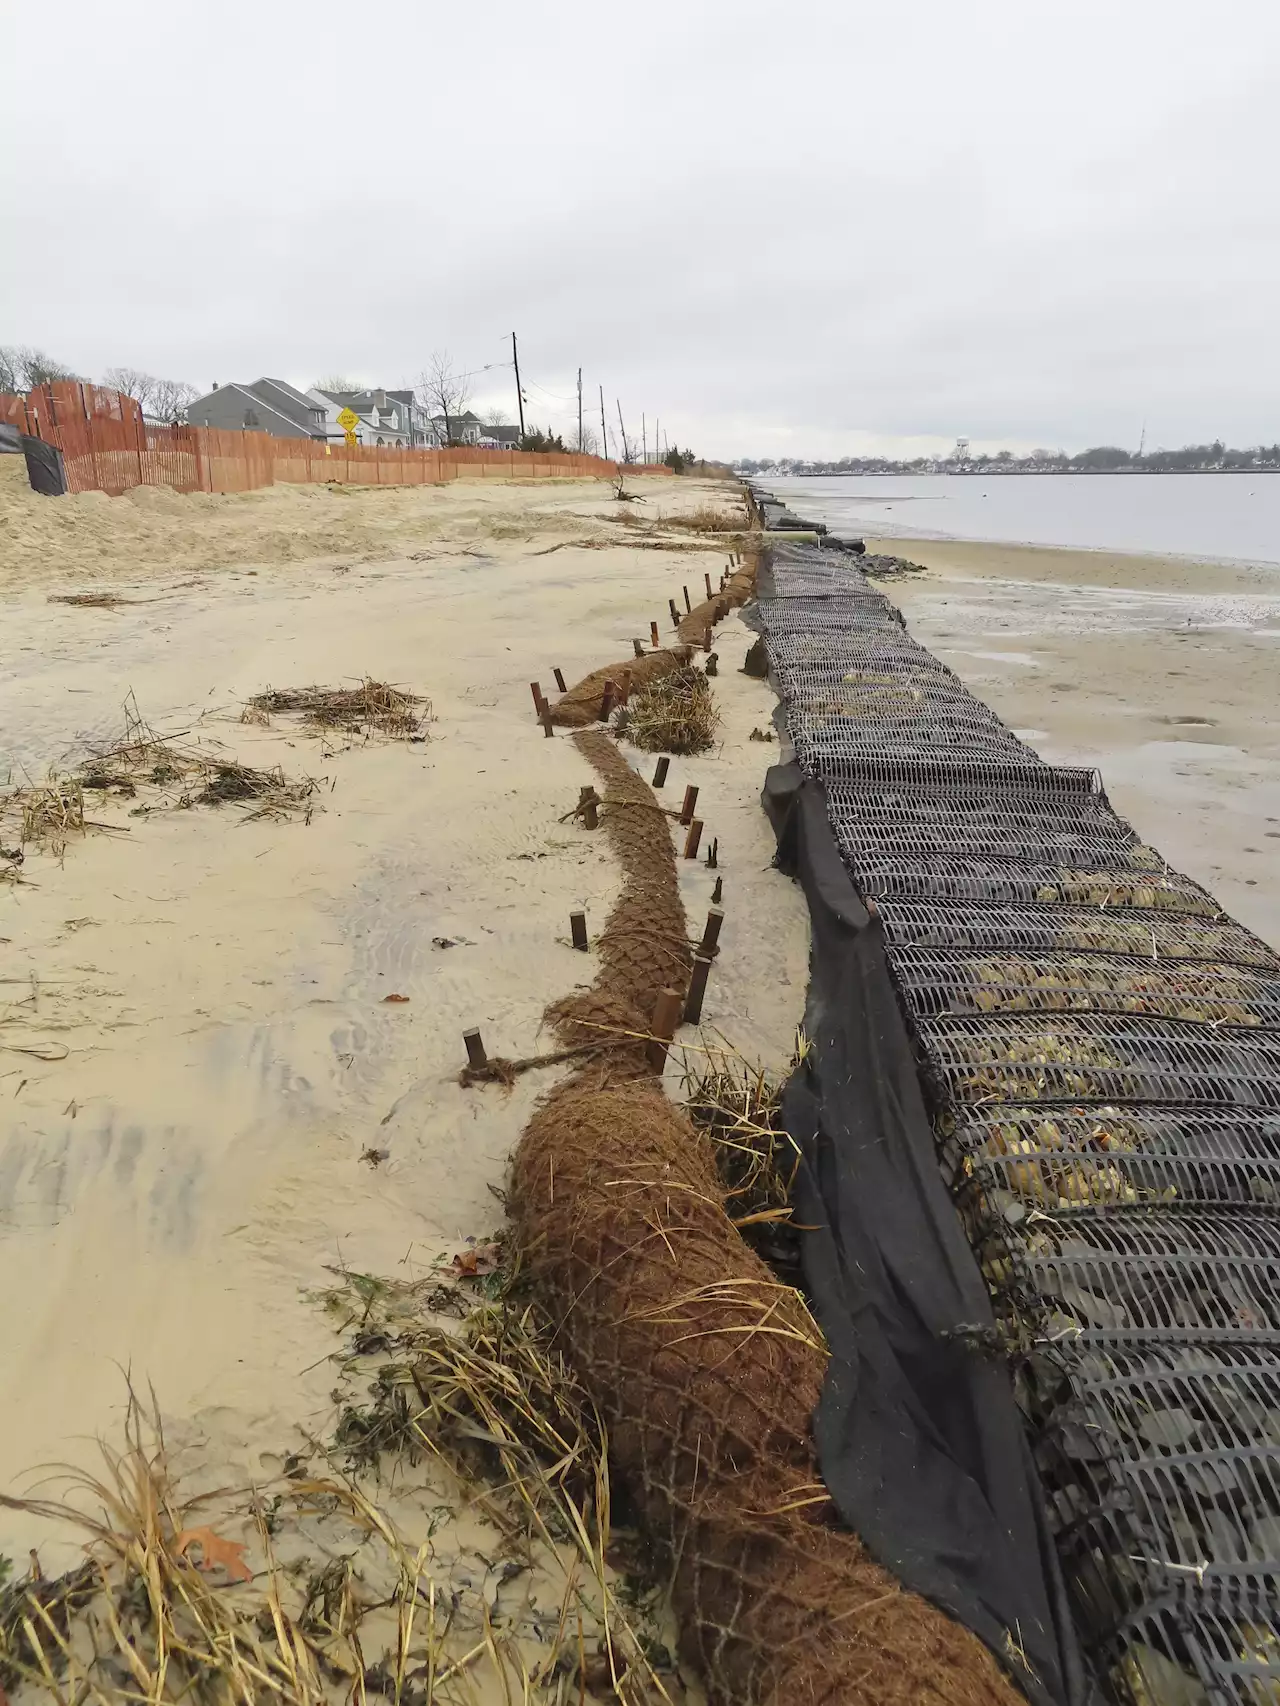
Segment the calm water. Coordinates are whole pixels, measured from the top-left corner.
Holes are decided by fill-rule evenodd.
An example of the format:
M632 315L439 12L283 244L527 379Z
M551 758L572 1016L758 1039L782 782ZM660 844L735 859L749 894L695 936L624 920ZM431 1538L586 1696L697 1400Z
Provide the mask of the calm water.
M826 523L836 533L980 540L1177 555L1280 565L1280 473L1251 475L1015 476L886 476L760 479L792 508Z

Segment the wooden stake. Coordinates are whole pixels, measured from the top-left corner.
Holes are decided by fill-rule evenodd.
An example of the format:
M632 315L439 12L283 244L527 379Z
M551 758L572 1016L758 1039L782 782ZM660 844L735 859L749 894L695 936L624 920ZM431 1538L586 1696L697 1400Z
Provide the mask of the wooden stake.
M714 838L712 842L707 854L707 868L713 870L717 868L718 864L718 838Z
M687 586L681 586L686 609L686 613L691 613L692 607L689 592Z
M718 876L714 889L712 899L713 905L719 905L723 897L723 878Z
M669 757L663 756L658 758L655 769L652 785L655 789L664 787L669 767Z
M678 630L680 619L674 599L669 599L669 608L674 628L675 626Z
M716 653L712 652L706 657L705 668L705 674L709 677L715 677L718 672L718 657Z
M471 1068L479 1070L484 1068L489 1064L480 1031L477 1027L463 1032L463 1038L468 1058L468 1063Z
M585 912L578 911L570 914L570 921L572 945L576 950L587 952L589 947Z
M689 988L683 1011L683 1019L685 1023L696 1024L700 1021L709 973L711 968L711 959L700 955L694 955Z
M689 859L696 859L699 847L703 826L702 820L694 818L689 826L684 848L684 858Z
M601 721L607 721L613 707L617 690L615 682L611 679L606 679L603 686L599 716Z
M647 1057L654 1071L661 1075L666 1062L668 1047L674 1036L683 1005L680 993L670 988L663 988L656 1001L651 1024L652 1037L647 1048Z
M539 682L533 681L529 683L535 707L535 712L540 718L543 708L545 702Z
M650 624L651 644L654 649L658 649L660 643L658 623L655 621Z
M708 600L712 599L713 595L711 579L709 572L704 572L704 581L706 589L706 595Z
M546 738L554 738L554 725L552 719L550 707L544 702L540 718Z
M642 642L638 639L633 639L633 646L635 658L642 658L644 655L644 648Z
M692 821L699 791L698 786L688 785L686 789L679 819L680 823L686 826Z
M582 812L583 820L586 829L594 831L598 826L598 801L593 797L584 804Z
M696 951L705 957L712 958L717 954L720 932L724 919L724 913L718 904L713 904L709 910L703 936ZM718 879L717 888L721 885Z
M558 690L561 694L565 693L567 690L565 679L562 672L559 668L555 668L553 672L556 682Z

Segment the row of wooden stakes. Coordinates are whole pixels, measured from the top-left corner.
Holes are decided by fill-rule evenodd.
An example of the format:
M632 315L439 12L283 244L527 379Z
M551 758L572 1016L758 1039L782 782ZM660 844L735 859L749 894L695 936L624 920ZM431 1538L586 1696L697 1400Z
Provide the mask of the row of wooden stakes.
M606 722L616 707L625 702L627 695L625 683L621 692L616 682L608 678L603 682L598 719ZM540 681L533 680L530 685L536 716L541 723L546 737L554 738L554 729L550 704L543 692ZM562 696L569 690L560 667L553 667L553 674L557 689ZM660 650L659 624L655 621L650 622L650 641L652 650ZM673 627L678 631L682 619L674 599L669 599L669 610ZM721 574L720 591L724 587L739 559L733 555L729 559L730 568ZM635 656L642 659L647 653L640 639L634 638L632 642ZM687 615L692 613L692 604L688 587L684 584L682 591ZM710 573L704 572L707 600L714 598ZM709 627L705 639L705 649L710 650L711 632Z
M717 903L709 908L703 935L694 951L687 993L668 987L660 991L652 1014L646 1052L651 1068L660 1074L664 1068L668 1050L680 1023L696 1024L700 1021L711 965L719 950L719 937L725 914ZM489 1065L481 1031L473 1027L462 1034L469 1066L474 1071L481 1071ZM570 915L573 947L585 952L589 946L585 912L579 911Z
M685 994L669 987L661 990L652 1016L648 1056L652 1069L661 1074L678 1023L699 1023L711 965L716 955L724 912L720 905L723 894L723 879L718 876L702 939L695 950L688 990ZM686 829L683 853L685 859L697 859L704 827L703 820L695 816L699 787L687 785L680 810L667 813ZM588 831L598 828L600 800L591 785L581 788L578 804L570 816L580 817ZM478 1027L463 1033L470 1068L483 1070L489 1062ZM552 711L537 680L530 683L535 709L547 737L553 737ZM585 953L589 948L586 913L580 910L570 914L571 946ZM606 721L618 700L616 684L607 678L603 685L599 720ZM665 755L658 757L651 785L657 790L665 787L671 759ZM709 870L718 868L718 838L713 838L705 858ZM728 569L721 574L721 591L742 558L730 554ZM568 690L560 667L552 670L558 691L563 695ZM650 623L651 648L659 649L660 639L657 621ZM678 629L681 620L674 598L668 602L673 625ZM703 574L708 601L714 597L709 571ZM687 614L693 610L687 584L682 589ZM646 655L639 639L632 641L636 657Z

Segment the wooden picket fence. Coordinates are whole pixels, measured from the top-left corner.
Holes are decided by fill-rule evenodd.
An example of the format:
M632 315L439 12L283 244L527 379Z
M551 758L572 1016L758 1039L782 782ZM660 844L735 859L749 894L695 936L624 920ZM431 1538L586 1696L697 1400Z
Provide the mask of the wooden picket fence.
M411 450L388 447L329 445L312 439L275 437L258 431L152 425L144 421L136 401L121 394L84 383L63 381L41 386L24 398L0 394L0 420L61 449L69 492L97 491L118 495L137 486L161 486L182 492L239 493L283 483L337 483L347 485L420 485L467 479L616 478L621 468L616 462L588 455L459 448ZM626 465L626 474L669 473L662 465Z

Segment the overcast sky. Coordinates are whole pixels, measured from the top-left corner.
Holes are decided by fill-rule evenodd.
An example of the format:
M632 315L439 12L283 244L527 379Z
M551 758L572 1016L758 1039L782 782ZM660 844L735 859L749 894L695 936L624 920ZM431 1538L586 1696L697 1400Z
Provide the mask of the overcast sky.
M1145 421L1148 447L1221 436L1238 445L1280 439L1280 196L1277 192L1280 37L1278 0L1015 0L653 0L626 6L582 0L216 0L64 0L45 6L3 5L5 75L0 343L37 343L90 378L119 363L199 384L275 374L304 385L337 370L386 386L412 382L438 348L472 371L478 403L516 401L508 351L515 328L534 419L569 432L578 364L594 418L603 384L612 433L620 396L629 431L660 416L664 435L714 455L917 453L968 435L981 446L1136 445Z

